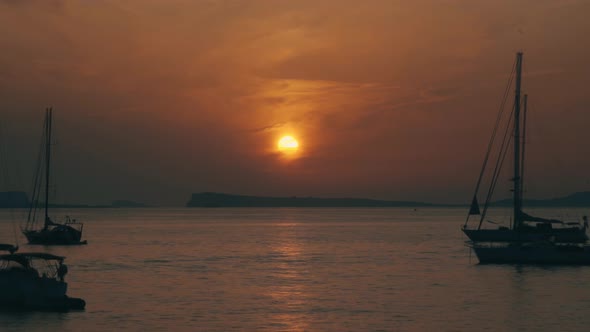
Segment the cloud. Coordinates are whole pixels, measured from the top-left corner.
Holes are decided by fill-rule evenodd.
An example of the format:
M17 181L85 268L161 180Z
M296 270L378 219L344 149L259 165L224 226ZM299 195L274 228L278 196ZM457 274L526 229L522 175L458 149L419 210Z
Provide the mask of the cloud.
M337 192L350 196L366 195L408 199L445 198L445 186L470 188L472 181L460 173L468 173L477 158L462 151L478 151L486 137L516 50L525 49L527 89L539 106L536 115L540 126L551 124L552 109L562 107L573 111L561 120L572 128L587 122L584 83L588 74L589 49L580 43L577 32L588 30L584 1L563 3L530 1L517 4L528 10L515 10L512 1L482 2L428 1L417 2L376 0L366 2L350 1L132 1L127 2L0 1L0 42L7 51L0 54L0 105L6 120L13 123L11 134L20 138L13 150L27 161L35 152L42 110L48 105L54 105L64 154L81 156L63 164L71 175L62 184L68 200L109 201L115 191L125 198L169 203L182 202L191 191L223 191L312 195ZM278 135L294 133L303 145L300 158L287 162L274 151ZM571 151L580 139L577 133L559 136L550 145L559 151ZM415 197L402 197L411 191Z

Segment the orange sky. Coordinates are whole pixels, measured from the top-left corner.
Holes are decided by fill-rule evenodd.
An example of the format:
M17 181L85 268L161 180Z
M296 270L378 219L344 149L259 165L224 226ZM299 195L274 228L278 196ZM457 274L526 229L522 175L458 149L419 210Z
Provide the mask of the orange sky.
M131 199L156 204L184 204L191 192L212 191L262 195L346 196L462 203L469 201L516 50L524 51L525 65L524 90L530 94L531 108L527 168L530 196L549 197L590 189L590 155L588 151L590 48L588 44L590 1L473 1L427 0L418 1L274 0L230 1L118 1L0 0L0 112L11 168L20 168L9 187L29 186L45 106L54 106L58 143L55 161L59 200L78 203L106 203L113 199ZM297 137L301 146L296 158L283 158L276 150L276 141L285 133Z

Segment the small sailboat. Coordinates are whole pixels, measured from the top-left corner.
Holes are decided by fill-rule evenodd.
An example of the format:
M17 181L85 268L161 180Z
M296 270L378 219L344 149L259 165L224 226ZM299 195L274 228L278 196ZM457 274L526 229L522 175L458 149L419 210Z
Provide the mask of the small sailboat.
M52 113L52 108L47 108L45 117L42 150L40 154L39 163L35 177L34 185L30 207L26 223L22 231L30 244L47 245L75 245L86 244L87 242L81 240L83 228L83 224L67 216L64 221L60 223L52 220L49 215L49 194L51 155ZM44 218L43 225L39 228L37 210L39 203L39 197L41 192L42 178L44 175L44 192L45 196L44 207ZM45 174L43 175L41 164L44 166Z
M491 151L495 136L498 131L500 115L498 117L479 178L468 215L462 229L463 233L473 242L512 242L553 240L559 243L585 243L588 239L586 232L588 228L587 218L583 217L583 222L566 222L559 220L532 216L523 211L524 149L525 151L524 140L520 139L526 135L526 115L527 95L523 96L524 115L521 115L521 95L522 65L523 53L517 53L515 68L515 81L516 86L513 110L513 152L514 156L513 197L513 209L511 227L501 226L492 229L482 227L490 203L490 199L497 181L500 169L508 148L510 138L506 139L507 135L505 135L492 178L483 210L480 212L477 196ZM469 228L470 216L479 215L479 222L476 228Z
M583 216L583 224L572 225L558 220L535 217L523 212L523 198L524 146L521 142L520 124L521 126L520 99L522 62L523 53L517 53L516 64L516 88L514 106L513 144L514 161L512 226L489 230L481 229L481 225L484 218L491 192L496 184L492 180L492 187L488 194L488 199L477 229L468 229L466 223L461 230L472 240L468 244L474 251L481 264L493 263L498 264L557 264L590 265L590 246L585 244L587 239L586 232L588 225L587 217ZM468 215L479 214L477 200L475 196ZM526 119L526 106L527 100L525 94L524 105L524 119ZM504 149L500 153L501 157L508 150ZM495 172L496 180L499 173ZM523 136L526 127L523 126Z
M68 269L64 262L64 257L54 255L46 253L15 253L16 246L8 245L0 245L0 249L6 249L9 253L0 255L0 308L11 310L31 310L54 311L81 310L85 309L85 300L78 298L71 298L66 295L67 287L65 279Z

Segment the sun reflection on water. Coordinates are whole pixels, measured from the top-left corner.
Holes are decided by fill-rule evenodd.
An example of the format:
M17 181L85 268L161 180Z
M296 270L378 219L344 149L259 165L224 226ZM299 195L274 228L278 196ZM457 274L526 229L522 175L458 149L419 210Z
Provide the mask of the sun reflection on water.
M297 238L298 223L282 223L277 225L276 239L273 241L272 254L273 269L272 273L272 277L276 279L273 286L268 288L268 296L271 297L276 309L272 314L273 325L289 331L303 331L307 330L308 326L305 313L307 310L309 295L305 282L301 282L307 279L307 264L305 258L304 249L302 244Z

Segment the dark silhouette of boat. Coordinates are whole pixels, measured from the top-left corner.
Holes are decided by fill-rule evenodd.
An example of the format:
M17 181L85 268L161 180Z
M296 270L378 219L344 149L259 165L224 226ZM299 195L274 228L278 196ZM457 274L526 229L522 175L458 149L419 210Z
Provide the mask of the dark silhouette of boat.
M18 251L18 246L15 246L11 244L0 244L0 251L6 251L12 254L13 253L17 251Z
M565 222L560 220L543 218L532 216L523 211L523 194L525 150L524 138L526 133L526 120L527 94L523 99L524 112L521 116L521 105L522 53L517 53L516 61L512 76L508 86L511 86L512 78L515 77L515 95L513 107L513 117L505 130L504 136L495 166L483 211L480 212L477 196L499 127L499 123L504 107L500 109L480 174L472 201L471 207L462 230L471 241L478 242L512 242L552 240L559 243L585 243L588 239L586 232L588 226L587 217L583 217L581 222ZM500 226L493 229L482 227L499 174L503 162L509 148L511 138L513 142L514 168L512 209L513 207L512 222L510 227ZM472 215L480 215L477 228L469 228L468 223ZM513 132L510 137L509 129L513 124ZM506 103L506 95L502 105Z
M22 230L29 244L48 245L75 245L86 244L87 242L81 240L83 228L83 224L67 216L63 222L54 222L49 215L49 186L51 159L52 109L48 108L46 111L42 143L37 170L35 176L31 204L26 223ZM44 209L44 219L42 227L39 226L37 209L38 209L43 176L44 178L44 192L45 196ZM41 172L44 165L45 173Z
M67 285L65 279L68 269L64 262L64 257L54 255L46 253L14 253L18 248L8 244L0 244L0 249L10 253L0 255L0 308L7 310L30 310L53 311L84 310L85 306L85 300L78 298L67 297Z
M584 217L584 227L578 223L574 226L568 225L564 222L560 221L555 222L547 221L542 221L536 222L532 225L528 224L521 225L518 229L500 226L496 229L474 229L462 228L463 231L471 241L480 242L503 242L536 241L546 240L554 236L555 242L568 243L585 243L588 239L586 232L587 226L586 217Z
M534 241L530 242L506 242L508 243L476 242L468 244L475 252L480 264L539 264L562 265L590 265L590 246L584 244L572 243L558 243L551 241Z
M521 128L520 99L522 60L522 53L517 53L515 69L516 73L516 88L514 106L513 130L514 174L512 227L502 227L492 230L481 229L482 222L501 167L501 161L497 163L485 206L477 229L468 229L466 222L462 230L471 240L468 244L475 252L481 264L493 263L498 264L557 264L590 265L590 246L585 244L587 239L586 232L588 225L587 217L583 216L583 224L578 222L567 223L557 220L534 217L522 211L523 194L524 160L524 139L521 144ZM475 194L468 215L480 214ZM508 149L509 141L503 141L499 156L503 159ZM525 94L523 123L526 124L526 111L527 97ZM526 127L523 125L522 135L525 136ZM477 188L482 180L480 175ZM489 156L489 147L486 161ZM494 142L492 137L490 145Z

